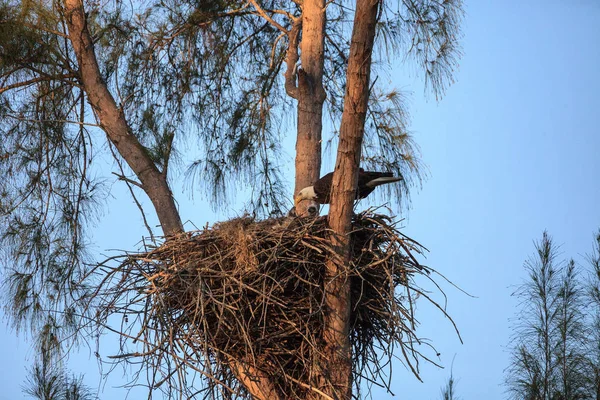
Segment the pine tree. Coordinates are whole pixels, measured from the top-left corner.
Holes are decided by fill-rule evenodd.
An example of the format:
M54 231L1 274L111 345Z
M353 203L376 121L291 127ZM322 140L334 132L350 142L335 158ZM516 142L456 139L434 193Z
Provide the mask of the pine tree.
M511 398L539 400L570 399L589 399L590 373L590 333L594 330L589 325L589 307L586 307L584 287L576 262L572 259L566 263L558 260L558 248L546 231L541 241L536 244L536 256L530 258L524 265L529 277L520 285L514 293L520 300L520 307L513 327L515 332L511 342L511 362L507 369L506 381Z
M600 400L600 231L595 236L593 252L588 257L588 262L591 268L588 284L586 285L587 291L587 301L586 308L588 311L588 329L585 331L588 339L586 342L586 367L583 375L587 377L586 387L588 388L588 398Z
M398 92L383 90L380 82L370 80L371 59L378 56L376 41L381 44L380 57L403 51L422 69L426 83L438 97L451 80L458 52L461 0L400 2L396 8L376 1L358 0L355 12L344 5L321 0L287 1L226 0L129 3L111 2L104 4L79 0L49 1L2 2L0 9L0 172L5 180L0 194L1 238L11 260L7 279L12 320L17 330L25 329L44 340L55 339L57 352L67 339L78 340L88 322L112 310L97 310L92 305L98 283L90 273L94 257L87 252L88 232L107 192L96 166L104 148L111 152L118 179L128 187L146 222L146 213L155 212L166 240L183 232L182 218L170 187L178 155L192 142L198 142L202 156L188 167L185 176L190 185L199 184L215 209L224 204L232 186L252 188L248 208L260 215L282 215L289 205L280 172L283 115L297 102L296 189L314 181L320 174L321 156L323 108L339 126L339 135L328 139L339 142L330 223L335 233L332 239L343 263L329 262L328 278L332 283L325 302L332 311L326 323L326 343L321 373L336 371L341 397L348 397L353 389L347 332L348 284L342 280L349 256L346 240L353 201L351 194L359 166L389 170L404 177L396 197L406 204L410 187L420 184L422 176L417 148L407 130L405 112ZM237 375L251 393L256 390L256 376ZM150 200L151 209L144 209L137 198L141 195ZM145 222L151 238L156 236L152 228ZM272 394L266 381L261 388ZM284 80L279 78L285 65Z
M559 296L561 267L557 260L557 249L548 233L544 232L541 241L535 244L536 255L525 262L525 268L528 274L528 279L513 293L521 302L517 321L514 327L514 332L511 363L507 370L508 374L507 381L512 398L519 399L525 398L529 399L550 400L557 389L557 382L556 378L557 364L556 353L561 344L558 335L558 326L560 314Z

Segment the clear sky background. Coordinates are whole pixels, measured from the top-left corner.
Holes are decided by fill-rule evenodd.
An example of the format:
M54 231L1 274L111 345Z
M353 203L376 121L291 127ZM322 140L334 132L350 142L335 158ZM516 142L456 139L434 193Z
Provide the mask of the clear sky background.
M503 372L509 361L510 320L515 314L516 301L510 295L514 286L524 280L523 262L534 250L533 244L546 228L561 246L562 256L583 262L583 255L591 251L593 235L600 226L600 44L600 2L596 0L509 0L501 1L467 0L464 27L464 53L455 82L441 103L423 96L423 83L400 67L391 76L391 85L412 93L408 98L412 121L411 128L431 174L420 192L413 194L413 208L407 215L405 232L430 249L426 262L476 298L472 298L445 284L449 313L454 317L465 343L461 345L450 324L437 312L423 304L418 308L421 335L430 339L440 352L444 371L423 364L420 384L399 362L395 362L392 390L399 399L437 399L455 354L454 375L458 380L458 394L462 400L504 399ZM118 182L113 184L114 196L107 199L108 205L92 238L98 254L111 255L110 249L134 249L144 233L138 212ZM0 399L22 399L21 386L34 355L26 336L16 337L10 329L0 329ZM121 370L114 371L107 383L98 386L98 368L89 349L84 348L68 362L73 372L86 374L86 384L99 389L100 399L125 399L126 390L113 387L123 383ZM184 218L200 226L230 217L240 210L233 206L225 213L213 214L204 199L181 191L174 189ZM381 391L373 391L374 399L393 398ZM129 398L141 398L143 392L133 392ZM104 356L110 354L110 348L100 349ZM293 157L293 143L287 151Z

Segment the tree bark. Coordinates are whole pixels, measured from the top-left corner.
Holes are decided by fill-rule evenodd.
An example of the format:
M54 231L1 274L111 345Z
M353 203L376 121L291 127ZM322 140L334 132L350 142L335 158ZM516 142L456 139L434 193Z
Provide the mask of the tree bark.
M332 185L332 197L329 215L329 224L332 230L331 240L338 257L329 259L326 266L325 297L326 314L324 323L325 355L328 369L325 375L330 379L329 394L335 399L350 399L352 395L352 379L351 348L349 340L350 292L349 269L350 259L350 241L351 221L356 190L369 92L371 61L379 4L379 0L357 0L347 71L346 88L337 156Z
M252 396L256 400L279 400L280 398L272 384L272 383L268 378L261 375L256 368L253 367L249 364L244 364L235 360L230 360L230 365L233 372L239 381L243 384L246 389Z
M325 0L304 0L302 7L302 38L300 44L301 69L298 70L297 76L298 80L296 94L298 119L295 167L296 175L294 195L302 189L313 184L320 177L321 159L322 115L323 104L326 96L323 86L324 52L324 45L326 18ZM301 202L296 211L298 215L306 215L308 202Z
M168 236L183 232L183 226L171 192L166 179L166 171L161 173L149 156L146 150L132 133L123 113L118 107L102 78L97 61L92 40L87 27L87 23L82 0L64 0L65 17L69 31L69 37L74 49L79 67L80 75L89 102L98 118L100 125L125 161L140 180L143 189L149 197L155 209L163 231L164 235Z

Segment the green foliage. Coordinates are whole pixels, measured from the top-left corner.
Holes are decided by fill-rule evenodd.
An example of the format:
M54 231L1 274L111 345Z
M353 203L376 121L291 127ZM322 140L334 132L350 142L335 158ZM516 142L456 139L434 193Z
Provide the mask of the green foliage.
M458 45L458 39L461 35L459 29L463 14L461 0L429 0L425 1L403 0L404 8L394 13L398 25L390 26L390 33L405 36L404 47L408 47L407 53L419 66L419 72L424 74L426 86L431 88L437 99L442 95L447 87L453 80L453 74L458 65L458 59L462 53Z
M53 36L42 29L31 29L30 24L34 23L47 29L56 23L56 17L43 8L37 7L35 3L30 1L24 1L19 5L3 1L0 5L0 69L4 70L8 68L13 69L21 63L25 62L34 65L44 65L48 59L55 58L47 42L53 40Z
M408 113L404 106L405 100L401 93L394 91L384 93L373 91L370 98L371 102L367 119L365 133L365 142L362 155L362 164L366 170L384 170L393 172L395 176L400 176L404 178L399 184L386 186L387 198L390 198L390 192L394 190L394 197L400 205L408 206L410 202L410 189L420 185L425 175L424 168L421 162L419 148L408 129Z
M564 269L560 290L558 294L559 307L558 312L558 348L556 352L556 361L560 395L566 399L582 399L586 398L585 370L586 356L584 345L586 338L586 329L583 310L584 300L584 294L582 286L579 280L575 262L571 259Z
M37 400L91 400L96 399L89 387L83 384L83 378L74 375L70 376L67 372L55 366L49 366L47 362L42 361L35 363L33 367L29 370L27 380L23 389L23 393L28 395Z
M593 251L586 257L590 268L587 284L585 286L587 298L586 306L587 314L591 316L588 321L589 329L585 343L586 360L585 374L586 380L586 384L590 389L591 394L596 398L600 398L600 229L595 237Z
M451 373L445 386L442 388L441 393L441 400L459 400L459 399L456 395L456 382L453 375L452 370Z
M549 235L544 232L541 242L536 243L536 256L529 259L524 265L529 275L527 281L520 285L514 294L521 300L518 318L513 326L515 333L512 339L512 360L506 371L507 377L506 381L511 398L518 399L546 400L561 399L583 399L594 398L600 387L597 377L600 365L599 348L600 338L598 332L600 313L599 303L594 304L594 286L597 282L592 274L589 280L584 282L579 272L580 268L572 259L567 263L557 261L558 250ZM594 262L598 258L595 252L589 259L593 270L596 270Z
M6 308L16 329L30 332L36 341L51 351L59 351L61 340L73 333L85 309L81 301L88 293L85 278L87 272L84 227L87 221L93 220L98 195L102 193L101 183L92 181L88 170L93 154L91 134L83 124L70 125L69 121L82 122L85 111L84 98L76 79L77 70L72 61L72 55L61 32L60 9L48 2L27 1L14 3L3 2L0 8L0 71L2 86L0 90L0 169L2 184L0 191L0 235Z

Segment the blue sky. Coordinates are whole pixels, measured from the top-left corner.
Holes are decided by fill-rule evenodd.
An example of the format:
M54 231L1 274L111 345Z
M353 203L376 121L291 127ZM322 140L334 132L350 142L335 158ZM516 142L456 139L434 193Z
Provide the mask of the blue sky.
M423 327L442 353L442 358L448 365L456 352L454 374L459 380L458 392L462 399L503 399L503 369L508 365L509 319L514 316L515 299L510 297L511 287L524 279L523 262L533 251L533 244L546 228L560 245L564 256L581 260L580 255L591 251L593 234L600 226L600 186L597 175L600 171L599 104L600 82L597 75L600 68L600 3L593 1L560 2L556 1L472 1L466 3L464 53L457 81L440 104L425 102L417 95L412 106L413 128L432 176L413 201L414 207L409 217L407 232L430 248L428 262L477 298L473 299L449 288L449 311L459 325L465 344L460 345L445 322L434 316L422 318ZM407 393L402 398L436 399L439 390L433 382L440 382L448 373L427 368L424 385L403 376L397 379L397 393Z
M421 191L413 195L413 206L405 222L405 232L430 249L426 262L476 298L469 297L445 284L449 311L458 325L464 341L461 345L447 320L423 303L419 307L422 336L429 338L440 351L445 370L423 365L420 384L398 361L394 366L392 391L401 399L438 399L440 388L449 374L449 366L455 354L454 374L458 381L458 394L462 400L504 399L503 372L508 363L507 347L511 333L509 320L515 313L515 299L510 296L511 287L524 280L523 262L533 251L533 244L546 228L561 246L564 257L573 257L579 261L591 250L593 234L600 226L600 129L600 78L600 4L595 0L497 1L467 0L463 43L464 51L455 83L440 103L423 96L423 83L400 68L391 75L392 85L413 92L408 98L412 121L411 128L431 174ZM144 232L136 209L118 183L114 183L114 194L94 233L94 245L99 253L110 254L109 249L134 249ZM20 387L34 355L25 336L15 337L10 330L0 329L0 387L0 399L22 399ZM199 226L222 219L237 212L234 206L226 213L214 214L200 197L191 198L175 189L183 216ZM69 367L77 373L85 373L88 384L97 388L98 369L87 348L70 359ZM123 382L121 373L118 369L101 388L100 398L124 398L124 390L111 387ZM393 398L376 390L373 398Z

